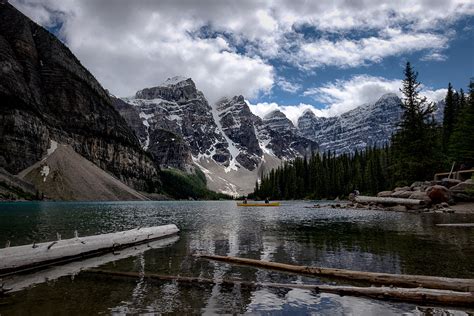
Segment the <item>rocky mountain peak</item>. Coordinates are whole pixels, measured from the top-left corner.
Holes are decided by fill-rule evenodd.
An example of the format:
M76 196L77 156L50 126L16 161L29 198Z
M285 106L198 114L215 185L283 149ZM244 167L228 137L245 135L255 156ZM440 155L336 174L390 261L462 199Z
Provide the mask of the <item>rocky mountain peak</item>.
M279 131L294 130L295 128L294 124L288 119L284 113L279 110L274 110L266 115L263 119L265 125L266 125L271 129L275 131Z
M188 100L197 99L204 99L202 92L198 91L194 82L191 78L177 77L173 77L166 80L166 81L156 87L146 88L139 91L135 94L135 99L154 100L162 100L176 102L184 102Z

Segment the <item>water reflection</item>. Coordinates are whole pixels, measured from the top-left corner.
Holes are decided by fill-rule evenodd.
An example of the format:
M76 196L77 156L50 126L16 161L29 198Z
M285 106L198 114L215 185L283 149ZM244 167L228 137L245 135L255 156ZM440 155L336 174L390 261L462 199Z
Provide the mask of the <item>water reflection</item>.
M15 245L50 240L59 232L65 238L71 237L76 229L83 235L112 232L136 227L176 223L181 230L179 239L169 246L150 250L116 261L102 263L101 269L138 272L138 278L109 277L83 271L72 278L62 278L32 287L0 301L0 313L10 314L35 313L39 314L59 309L77 314L111 313L116 314L160 312L189 313L238 313L347 314L381 315L406 313L411 314L429 314L434 311L407 304L383 302L366 299L314 293L310 291L260 288L252 289L237 285L231 286L218 283L223 279L237 279L260 282L303 283L334 283L334 280L316 279L196 259L192 254L198 252L247 257L288 263L395 273L428 274L455 277L474 277L474 230L435 227L435 223L464 222L474 221L473 216L453 214L407 214L357 210L307 209L305 202L283 203L281 208L237 208L233 202L116 202L112 203L50 203L0 204L0 246L8 239ZM216 284L193 285L170 281L163 282L144 278L147 273L181 276L192 276L217 280Z

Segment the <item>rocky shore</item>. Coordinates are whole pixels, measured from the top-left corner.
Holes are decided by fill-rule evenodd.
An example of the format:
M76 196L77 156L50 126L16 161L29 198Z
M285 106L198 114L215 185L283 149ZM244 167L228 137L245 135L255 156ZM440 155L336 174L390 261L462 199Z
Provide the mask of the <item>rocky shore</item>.
M350 195L348 203L315 204L312 208L329 208L382 210L402 212L427 213L467 213L474 212L474 181L470 179L463 181L452 179L444 179L440 181L434 181L414 182L411 186L397 187L390 191L383 191L378 193L376 197L370 197Z

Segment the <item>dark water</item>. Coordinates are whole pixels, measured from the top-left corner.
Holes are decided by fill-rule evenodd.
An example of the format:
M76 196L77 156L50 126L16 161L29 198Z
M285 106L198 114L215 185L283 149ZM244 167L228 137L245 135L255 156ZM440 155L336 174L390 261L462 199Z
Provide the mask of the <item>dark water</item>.
M436 223L463 222L474 222L474 216L454 214L409 214L360 210L308 209L308 202L283 202L279 208L237 208L234 202L122 202L100 203L0 203L0 248L10 239L12 246L55 239L58 232L63 239L73 237L75 229L83 236L123 230L132 228L175 223L181 230L179 237L155 246L134 249L128 259L126 250L122 255L123 259L112 261L106 257L92 259L101 269L139 273L136 278L112 277L86 271L58 278L58 275L70 273L75 269L67 266L22 277L26 279L50 280L46 282L39 281L0 300L0 315L69 315L173 313L181 314L198 313L217 314L228 313L273 314L379 315L402 314L430 315L443 313L463 315L474 310L458 310L379 301L361 298L314 293L310 291L261 288L253 289L238 286L218 285L197 285L145 279L142 275L150 273L178 276L190 276L214 279L237 279L262 282L346 284L341 281L316 279L196 259L191 254L198 252L254 258L286 263L382 272L474 278L474 228L435 227ZM82 266L90 267L85 261ZM33 283L25 280L26 285Z

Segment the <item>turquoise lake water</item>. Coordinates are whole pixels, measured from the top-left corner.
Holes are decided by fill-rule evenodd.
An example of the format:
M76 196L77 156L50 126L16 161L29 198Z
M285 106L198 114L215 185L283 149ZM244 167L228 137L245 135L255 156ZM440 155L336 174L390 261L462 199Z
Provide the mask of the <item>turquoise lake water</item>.
M314 203L302 201L283 202L281 207L256 208L252 207L240 208L232 201L193 202L189 201L161 201L157 202L32 202L0 203L0 248L9 240L12 246L54 240L58 232L64 239L73 237L75 229L82 236L112 232L135 228L175 223L181 230L178 237L123 251L119 254L101 257L20 276L21 289L0 300L0 315L71 315L173 313L289 314L294 315L318 314L335 315L351 313L355 315L394 315L403 314L429 315L445 312L462 315L474 310L423 306L296 290L261 288L251 289L238 286L177 283L173 281L157 281L143 278L148 273L176 276L188 276L215 279L238 279L248 281L267 282L326 284L351 284L343 281L312 278L197 259L192 254L201 252L261 259L285 263L381 272L474 278L474 228L435 227L437 223L474 222L474 216L461 214L412 214L376 211L323 208L319 209L304 208ZM94 267L106 270L139 273L136 278L112 277L80 269Z

